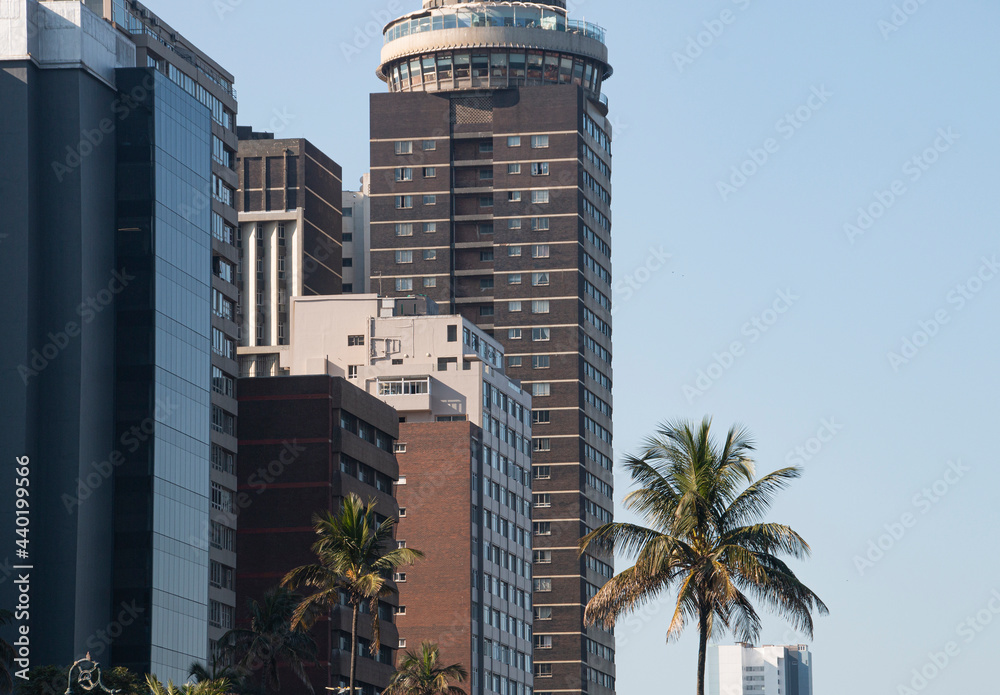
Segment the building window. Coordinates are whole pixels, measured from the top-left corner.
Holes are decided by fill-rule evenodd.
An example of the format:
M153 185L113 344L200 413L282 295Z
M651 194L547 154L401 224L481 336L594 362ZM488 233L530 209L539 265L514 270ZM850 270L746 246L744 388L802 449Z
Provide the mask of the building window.
M428 206L437 204L437 195L423 195L423 205Z
M519 285L522 281L522 277L520 273L512 273L507 276L509 285Z
M231 474L235 474L235 455L232 453L218 446L213 444L211 451L211 460L212 468L221 472Z
M521 163L512 163L508 164L507 171L509 175L519 175L521 172Z
M423 233L434 233L437 231L436 222L427 222L422 224L422 229Z
M552 607L542 607L536 606L534 609L534 618L536 621L551 620L552 618Z
M216 588L231 590L235 590L234 573L234 569L213 560L211 561L210 578L210 585Z
M399 517L401 518L405 518L407 514L407 508L403 507L399 507Z
M551 440L548 438L534 438L533 441L533 451L537 452L546 451L551 451ZM549 504L544 506L550 506Z
M507 147L521 147L521 136L508 136L507 141Z
M395 181L398 182L412 181L413 176L413 172L412 168L395 168Z
M428 288L433 288L437 286L437 277L427 277L423 279L423 287Z
M479 170L479 180L484 181L492 180L494 177L493 168L485 168Z
M520 257L522 253L521 246L508 246L508 257Z
M551 468L548 466L534 466L533 469L533 475L534 479L539 480L546 480L551 479Z
M395 287L396 291L413 291L413 282L412 278L397 278L395 281Z
M522 195L520 191L508 191L508 202L520 202Z
M230 490L224 488L216 482L211 482L211 505L213 509L227 513L232 514L234 510L234 493Z
M349 379L358 379L360 365L349 365L348 367L347 374Z
M535 649L552 649L552 635L534 635L534 645ZM544 664L539 664L540 667Z
M532 341L537 342L548 342L551 338L551 329L547 327L532 328Z
M409 209L413 207L413 196L408 195L404 196L395 196L395 205L396 209Z
M213 311L215 315L225 319L232 320L234 313L234 302L226 297L220 292L213 288L212 292L213 304Z
M395 260L396 264L411 264L413 261L413 254L412 250L400 250L395 252Z
M494 249L488 249L480 251L480 262L492 262L494 259Z
M536 355L532 357L532 369L546 369L550 368L550 355Z
M544 231L550 229L550 222L549 218L545 217L546 218L532 218L531 223L531 229L534 231Z
M536 149L549 147L549 135L535 135L531 137L531 148Z
M546 508L551 507L551 494L546 493L533 494L533 504L534 508ZM548 450L546 449L536 449L537 450Z
M547 272L540 272L536 273L532 273L531 282L532 286L548 286L550 283L550 274Z
M532 397L545 397L551 395L551 383L534 383L532 386Z
M406 615L406 606L400 605L402 606L397 606L393 612L397 615Z
M348 335L348 346L365 346L365 335Z
M494 306L481 306L479 312L479 316L494 316Z
M534 581L534 591L539 592L548 592L552 591L552 582L551 578L536 578ZM550 522L535 522L533 525L535 536L546 536L551 535L551 526Z
M548 314L550 311L550 304L549 300L536 300L532 302L532 306L531 310L533 314Z
M437 256L437 249L425 249L423 252L423 260L427 261L432 260L436 260Z
M522 356L512 356L507 358L507 364L508 368L518 368L522 367Z
M404 540L398 540L396 541L397 547L397 549L404 549L408 546L406 546L406 541Z
M494 150L494 146L492 141L484 141L479 143L479 149L480 153L492 153Z
M447 342L458 342L458 326L453 324L447 326Z
M508 330L508 340L520 340L522 337L522 329L518 328L512 328Z
M406 573L394 573L393 577L393 581L400 583L406 582Z
M490 290L494 288L494 280L491 278L484 278L480 280L480 290Z
M533 204L546 204L550 202L549 194L549 190L533 190L532 193L531 200Z
M413 145L412 141L397 141L395 144L395 155L407 155L412 154L413 149Z
M545 176L549 175L549 162L537 162L531 164L531 176Z
M508 305L508 311L514 313L522 311L522 301L510 301Z
M550 410L533 410L532 413L532 424L548 424L551 422L550 417Z
M532 246L532 257L537 259L540 258L550 258L550 246L546 244Z
M508 219L508 228L517 230L522 228L522 219Z
M395 226L395 233L397 237L405 237L412 236L413 232L413 223L396 223Z
M232 629L234 625L234 608L223 604L214 600L210 600L210 611L209 622L211 626L224 629Z
M423 170L423 174L424 178L436 178L437 174L436 173L436 167L425 167Z
M422 143L422 149L425 151L433 151L437 150L437 141L433 140L424 140Z
M486 195L484 196L480 196L479 201L479 206L483 208L493 207L494 203L494 195Z

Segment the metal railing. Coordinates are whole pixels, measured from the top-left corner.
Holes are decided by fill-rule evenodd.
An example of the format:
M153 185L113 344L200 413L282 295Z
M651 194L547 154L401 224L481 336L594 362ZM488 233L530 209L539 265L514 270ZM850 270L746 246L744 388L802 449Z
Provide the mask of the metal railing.
M384 34L384 44L413 34L450 29L492 27L522 28L555 31L582 35L606 44L606 30L597 24L579 20L568 20L563 14L538 8L473 6L469 9L461 8L442 11L408 20L402 19L388 26Z

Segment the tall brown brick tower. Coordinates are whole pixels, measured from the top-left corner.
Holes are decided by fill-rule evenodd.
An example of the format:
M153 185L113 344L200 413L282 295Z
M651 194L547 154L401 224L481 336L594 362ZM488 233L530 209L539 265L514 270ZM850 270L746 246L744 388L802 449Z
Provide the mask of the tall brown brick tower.
M612 516L611 327L610 221L611 130L600 88L612 73L601 27L569 18L564 0L524 3L426 0L422 9L387 24L379 74L390 90L371 98L371 261L373 290L389 296L424 294L493 334L506 348L507 372L533 393L534 695L575 694L607 695L614 691L614 635L595 627L583 628L583 606L612 573L612 557L576 552L580 537ZM513 667L495 654L480 654L469 670L476 675L471 692L510 695L506 675ZM486 634L496 629L473 614L473 628Z

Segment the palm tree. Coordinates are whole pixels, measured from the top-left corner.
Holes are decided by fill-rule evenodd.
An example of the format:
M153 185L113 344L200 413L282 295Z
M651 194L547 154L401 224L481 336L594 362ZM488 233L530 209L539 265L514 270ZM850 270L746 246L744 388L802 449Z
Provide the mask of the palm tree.
M312 694L314 689L305 671L305 662L316 661L316 644L306 631L292 627L293 615L301 600L300 596L283 587L275 587L265 593L262 603L252 599L249 604L251 618L249 627L233 629L226 633L220 642L222 655L233 665L219 674L195 673L195 666L203 672L205 668L198 665L192 666L192 675L214 675L235 676L238 682L259 678L259 690L277 692L280 688L279 666L286 665Z
M321 615L328 615L340 602L341 591L345 593L352 610L352 626L349 692L354 694L357 656L357 635L360 607L367 602L370 607L374 637L370 650L373 655L380 651L378 600L396 591L390 583L395 569L411 564L424 555L420 551L406 548L392 548L395 520L390 518L380 523L376 521L375 500L370 500L366 506L355 493L343 499L341 511L336 515L328 511L314 516L315 530L318 538L311 548L320 562L294 569L285 576L281 585L294 589L306 585L317 591L302 601L294 612L291 626L310 625Z
M230 682L226 679L201 681L194 684L187 684L177 687L170 680L165 687L155 676L147 675L146 682L152 695L230 695Z
M608 523L581 539L581 552L593 544L637 557L635 565L615 576L589 601L584 614L587 625L599 622L610 628L619 616L634 610L676 585L678 600L667 634L668 641L678 637L689 620L697 620L699 632L698 695L703 695L708 636L734 631L744 643L758 640L761 624L751 598L788 618L796 628L811 636L813 631L812 611L828 614L826 606L778 556L787 555L800 560L810 554L809 546L800 535L787 526L760 521L773 502L773 496L802 474L798 467L780 469L755 481L755 467L750 455L755 449L746 430L731 428L721 449L710 437L711 421L708 417L698 426L691 423L665 423L645 442L640 456L627 457L626 466L638 488L625 498L625 507L644 517L649 527L624 523Z
M0 693L8 693L12 691L14 686L11 670L15 656L16 656L13 646L4 640L0 638ZM14 615L11 611L0 609L0 627L11 623L14 619Z
M407 651L400 662L399 669L394 675L387 689L383 691L383 695L465 695L465 691L458 687L449 684L450 679L461 683L467 679L469 673L460 665L441 666L438 644L426 641L421 643L418 653Z

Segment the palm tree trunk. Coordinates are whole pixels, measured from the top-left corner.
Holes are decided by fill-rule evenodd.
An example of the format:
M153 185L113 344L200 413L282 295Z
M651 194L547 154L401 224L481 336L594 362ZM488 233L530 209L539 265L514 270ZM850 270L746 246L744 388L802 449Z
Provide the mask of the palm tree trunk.
M357 634L359 618L359 604L353 604L352 625L351 654L349 681L349 695L355 695L355 680L357 652Z
M705 695L705 681L707 650L708 634L708 611L702 606L699 616L699 647L698 668L697 695Z

